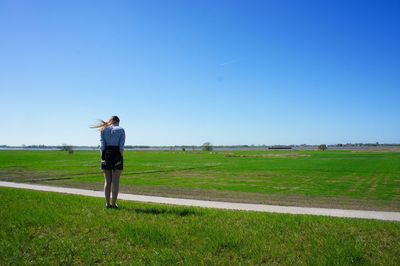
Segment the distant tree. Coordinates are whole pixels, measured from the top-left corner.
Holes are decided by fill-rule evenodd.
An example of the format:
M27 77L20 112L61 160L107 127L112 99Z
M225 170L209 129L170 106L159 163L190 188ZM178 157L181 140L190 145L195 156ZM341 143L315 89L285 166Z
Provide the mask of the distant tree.
M213 149L213 147L211 143L209 142L205 142L202 146L202 150L205 151L212 151Z
M323 144L322 144L318 146L318 150L325 151L327 149L327 145Z
M74 150L73 152L73 147L71 145L63 144L62 145L61 149L62 151L66 151L70 154L73 154Z

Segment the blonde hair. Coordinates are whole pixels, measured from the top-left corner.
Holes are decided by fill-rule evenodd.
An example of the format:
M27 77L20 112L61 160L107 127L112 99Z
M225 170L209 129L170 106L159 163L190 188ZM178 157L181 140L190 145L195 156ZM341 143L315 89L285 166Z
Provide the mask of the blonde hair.
M113 116L107 121L99 120L99 123L96 125L91 126L91 128L98 128L101 132L105 130L108 127L112 125L120 122L120 120L118 116Z

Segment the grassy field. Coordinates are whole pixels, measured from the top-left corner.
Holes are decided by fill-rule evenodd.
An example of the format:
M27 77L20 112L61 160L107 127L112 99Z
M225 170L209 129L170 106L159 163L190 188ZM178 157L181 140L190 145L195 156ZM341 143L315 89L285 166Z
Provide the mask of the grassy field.
M122 191L135 193L193 198L292 205L385 210L400 210L400 152L308 151L277 151L209 152L134 152L126 151L125 156L125 170L121 181ZM0 180L23 182L35 182L65 186L102 189L103 178L99 169L99 152L91 151L78 151L72 154L60 151L0 151Z
M107 264L142 264L229 265L235 264L300 265L348 265L353 264L400 265L400 223L364 220L333 218L297 215L288 215L175 207L163 205L121 202L121 209L117 210L104 208L102 199L52 193L4 188L0 188L0 265Z

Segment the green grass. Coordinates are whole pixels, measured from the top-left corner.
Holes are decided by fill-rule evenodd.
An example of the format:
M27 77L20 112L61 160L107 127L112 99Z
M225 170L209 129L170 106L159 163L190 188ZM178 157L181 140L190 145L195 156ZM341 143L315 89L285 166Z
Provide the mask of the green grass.
M127 152L125 154L125 168L122 180L122 190L127 192L236 201L303 205L386 210L400 210L400 152L304 151L279 151L215 152L211 153L199 152ZM71 155L65 152L57 151L0 151L0 179L23 182L43 182L56 185L102 189L103 179L99 170L99 152L80 151Z
M175 207L163 205L137 203L120 201L120 210L105 209L103 199L61 194L4 188L0 188L0 265L107 264L154 264L159 265L174 264L197 265L267 264L296 265L348 265L353 264L400 265L400 223L364 220L333 218L297 215L288 215Z

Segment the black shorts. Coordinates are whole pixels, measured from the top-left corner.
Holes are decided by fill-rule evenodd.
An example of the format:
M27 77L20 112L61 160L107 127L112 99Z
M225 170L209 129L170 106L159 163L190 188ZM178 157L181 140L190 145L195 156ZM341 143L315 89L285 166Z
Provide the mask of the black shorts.
M105 150L102 152L102 156L101 169L104 170L123 170L123 158L120 151L119 146L106 146Z

